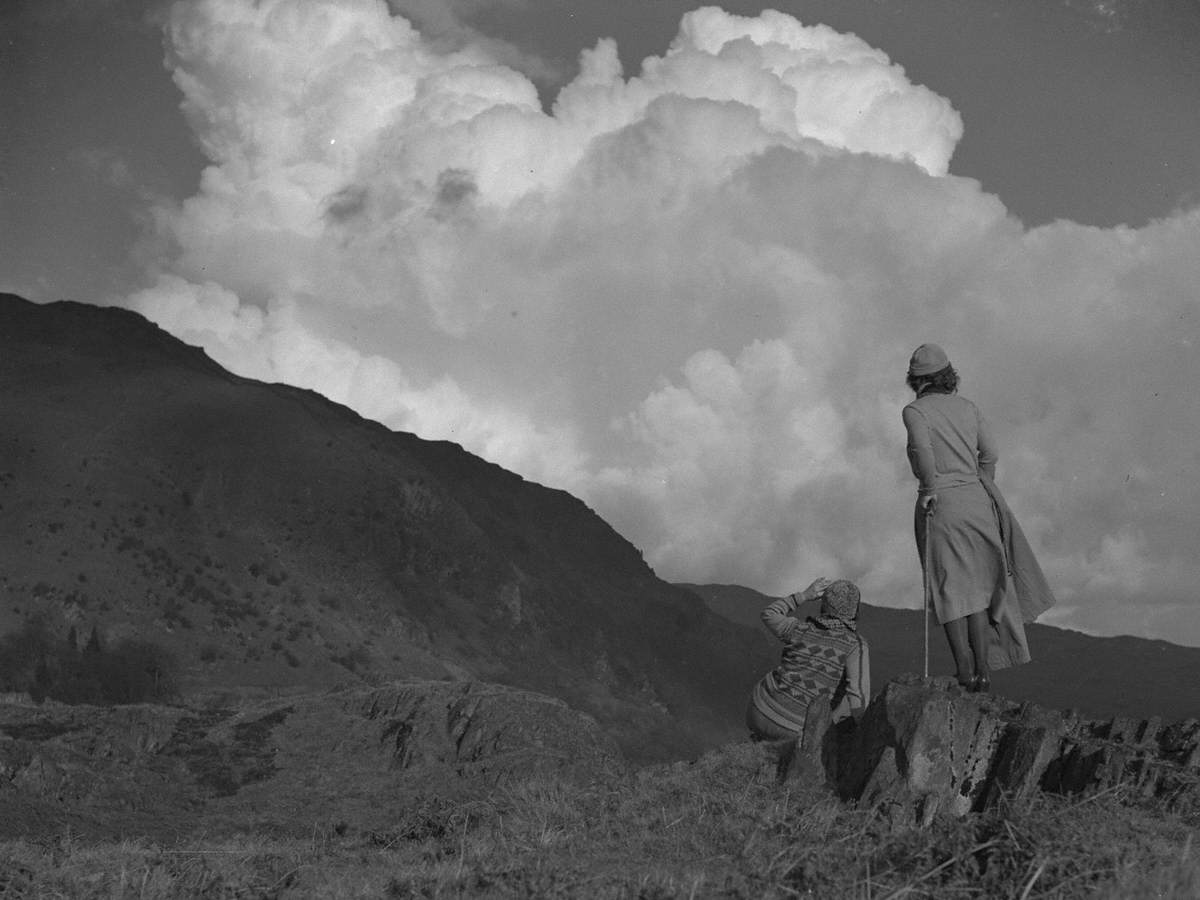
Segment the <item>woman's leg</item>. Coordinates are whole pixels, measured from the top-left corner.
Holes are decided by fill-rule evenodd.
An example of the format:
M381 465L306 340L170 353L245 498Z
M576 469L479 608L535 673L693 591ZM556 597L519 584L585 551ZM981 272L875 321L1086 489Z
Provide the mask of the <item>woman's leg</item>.
M976 675L987 676L989 672L987 660L988 634L990 625L987 611L983 610L969 615L967 622L969 642L974 655Z
M968 633L968 617L962 617L944 623L943 627L953 656L956 668L956 677L959 684L965 686L970 685L975 674L976 665ZM986 611L983 615L986 621Z
M988 632L990 626L987 609L971 614L967 617L967 627L969 644L973 655L977 689L986 690L990 682L987 658L988 648Z
M804 722L800 722L800 728L794 731L786 729L766 717L762 713L751 699L746 711L746 722L752 741L766 741L795 740L802 732Z

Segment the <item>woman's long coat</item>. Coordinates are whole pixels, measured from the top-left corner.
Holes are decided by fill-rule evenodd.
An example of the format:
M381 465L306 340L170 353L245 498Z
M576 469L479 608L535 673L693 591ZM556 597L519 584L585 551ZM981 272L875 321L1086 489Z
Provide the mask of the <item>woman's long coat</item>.
M1030 656L1023 626L1054 604L1053 594L1025 536L993 480L997 454L986 423L974 404L958 395L926 392L904 408L903 417L908 437L907 449L912 469L919 482L918 502L914 514L917 545L925 572L930 602L940 624L987 609L994 633L988 655L989 668L996 669L1029 661ZM937 498L932 514L926 517L919 498L936 492Z

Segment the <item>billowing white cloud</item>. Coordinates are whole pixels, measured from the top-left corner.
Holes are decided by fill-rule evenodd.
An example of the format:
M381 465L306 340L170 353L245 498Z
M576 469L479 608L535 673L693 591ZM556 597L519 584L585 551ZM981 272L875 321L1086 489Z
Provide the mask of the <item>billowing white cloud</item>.
M876 604L919 605L919 571L911 536L912 481L903 453L903 369L913 346L929 339L945 345L1002 440L1000 481L1079 626L1135 631L1146 621L1161 635L1200 644L1179 606L1200 574L1188 548L1200 503L1196 382L1200 212L1185 212L1142 229L1097 230L1063 222L1028 231L975 182L945 174L962 126L952 107L860 40L771 11L746 19L709 7L687 14L671 47L626 78L611 40L597 43L547 113L528 77L500 63L486 41L431 42L380 0L196 0L174 6L167 27L170 63L191 124L211 161L196 196L157 215L164 252L130 304L241 374L309 386L390 426L452 441L525 475L578 493L644 551L664 578L738 582L779 594L822 574L855 577ZM1138 607L1160 611L1156 619L1113 612Z

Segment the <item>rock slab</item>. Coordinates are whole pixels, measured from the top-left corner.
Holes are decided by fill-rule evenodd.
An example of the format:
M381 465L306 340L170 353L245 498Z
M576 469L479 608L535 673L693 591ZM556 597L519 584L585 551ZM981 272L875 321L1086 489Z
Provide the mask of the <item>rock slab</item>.
M842 796L927 825L937 815L959 817L1002 803L1025 804L1040 791L1086 795L1109 791L1131 800L1156 800L1180 812L1200 812L1200 724L1194 719L1166 726L1158 719L1084 720L1070 713L1011 701L995 695L965 693L951 678L905 675L891 682L875 698L857 723L850 721L806 735L781 772L784 778L812 778L815 772Z

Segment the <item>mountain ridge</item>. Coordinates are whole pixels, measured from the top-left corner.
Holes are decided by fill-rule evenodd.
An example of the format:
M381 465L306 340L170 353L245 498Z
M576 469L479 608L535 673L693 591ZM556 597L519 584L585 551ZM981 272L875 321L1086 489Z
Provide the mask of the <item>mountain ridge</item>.
M234 692L267 694L402 678L486 679L559 697L613 729L625 751L635 758L678 758L740 734L743 700L764 660L752 631L730 626L685 591L657 579L638 551L576 497L525 480L454 445L392 431L310 391L240 378L131 311L69 302L43 305L0 294L0 385L15 429L0 437L0 550L9 561L0 577L0 631L12 633L35 614L46 617L57 634L97 628L106 644L126 637L155 641L178 658L180 687L190 698Z
M180 690L192 701L271 696L408 678L493 681L558 697L613 729L625 752L635 759L678 758L741 736L745 698L758 677L778 661L778 646L757 623L769 597L737 585L669 585L657 578L638 550L578 499L470 455L457 444L395 432L309 390L241 378L131 311L72 302L41 305L0 294L0 386L12 429L0 442L0 635L15 635L35 616L45 616L53 635L98 633L107 647L123 640L152 640L175 656ZM1200 650L1134 638L1098 638L1034 623L1029 630L1034 662L995 674L995 689L1012 698L1102 716L1189 718L1200 706ZM872 645L873 686L922 667L922 614L864 603L861 631ZM935 625L930 633L931 673L951 671L944 639Z

